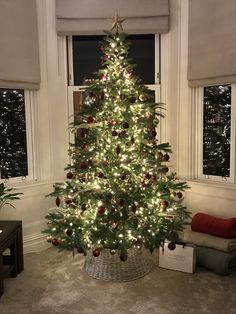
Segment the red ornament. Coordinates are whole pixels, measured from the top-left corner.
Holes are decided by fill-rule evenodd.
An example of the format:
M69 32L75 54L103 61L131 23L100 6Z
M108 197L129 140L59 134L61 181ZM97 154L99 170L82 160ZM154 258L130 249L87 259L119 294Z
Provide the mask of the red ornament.
M164 160L169 161L170 157L167 153L163 156L163 158Z
M125 173L120 175L121 180L125 180L127 177Z
M183 196L182 192L179 192L176 194L179 199L181 199Z
M78 247L77 250L78 253L84 253L83 249L80 247Z
M169 169L168 167L164 167L163 169L162 167L162 172L165 173L166 173L170 170Z
M73 232L73 230L71 229L67 229L66 231L66 235L70 237L72 236Z
M85 144L85 143L81 145L81 149L86 150L88 149L88 144Z
M87 164L85 162L81 162L79 166L80 166L80 169L86 169L87 168Z
M123 127L124 129L128 129L129 128L129 124L130 123L127 122L123 123Z
M124 262L127 261L128 257L127 255L123 254L121 255L120 256L120 260Z
M67 199L66 198L65 203L69 205L70 203L71 205L72 201L71 199Z
M161 200L161 205L166 208L166 206L167 208L169 204L167 200L163 200L162 202Z
M87 123L90 124L95 122L95 121L94 117L90 116L88 117L87 118Z
M112 132L112 136L114 137L118 136L118 132L114 130Z
M58 246L60 242L57 238L53 238L55 239L52 239L52 243L54 246Z
M125 138L127 136L127 132L125 131L121 131L119 134L120 139L121 138Z
M176 246L177 245L173 242L169 242L168 247L169 250L175 250Z
M72 172L68 172L66 176L68 180L69 179L72 179L73 177L73 173Z
M55 201L57 206L59 207L60 205L60 199L57 195L56 201Z
M94 257L98 257L100 254L100 249L96 248L97 249L93 250L93 255Z
M101 172L99 172L98 175L99 178L104 178L104 174Z
M104 214L105 210L105 207L104 206L100 206L97 208L97 212L100 214Z
M162 152L158 152L158 159L161 160L163 159L163 153Z
M145 178L149 180L150 179L152 178L152 175L148 173L146 173L145 176Z

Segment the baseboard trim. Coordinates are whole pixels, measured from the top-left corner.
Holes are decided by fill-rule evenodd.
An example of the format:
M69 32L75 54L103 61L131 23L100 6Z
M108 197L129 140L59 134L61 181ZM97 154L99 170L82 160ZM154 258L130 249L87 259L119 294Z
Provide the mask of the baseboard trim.
M28 235L30 236L25 236L23 240L23 244L24 254L34 252L39 252L44 250L50 247L51 246L46 240L46 235L41 233L36 233L38 234Z

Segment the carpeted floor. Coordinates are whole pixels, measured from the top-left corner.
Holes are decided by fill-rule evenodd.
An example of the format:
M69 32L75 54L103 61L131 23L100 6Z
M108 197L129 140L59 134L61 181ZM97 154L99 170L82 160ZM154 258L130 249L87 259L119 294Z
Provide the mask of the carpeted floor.
M0 300L0 314L37 314L42 313L49 314L53 313L72 314L176 314L205 314L236 314L236 272L228 276L222 277L206 270L198 268L195 274L190 274L173 271L157 267L143 278L130 282L118 283L101 281L90 278L81 270L85 259L79 254L73 259L70 252L50 248L44 252L25 254L25 270L16 278L6 278L4 282L5 293Z

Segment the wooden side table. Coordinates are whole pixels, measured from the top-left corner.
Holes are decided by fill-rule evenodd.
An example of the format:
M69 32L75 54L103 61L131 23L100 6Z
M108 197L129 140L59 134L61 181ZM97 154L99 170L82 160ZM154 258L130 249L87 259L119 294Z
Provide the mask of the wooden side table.
M8 265L8 271L10 271L10 276L15 277L24 269L23 256L23 250L22 227L22 221L6 221L0 220L0 230L2 231L0 234L0 298L4 291L4 287L3 283L4 279L4 265ZM10 255L2 255L8 249L10 250Z

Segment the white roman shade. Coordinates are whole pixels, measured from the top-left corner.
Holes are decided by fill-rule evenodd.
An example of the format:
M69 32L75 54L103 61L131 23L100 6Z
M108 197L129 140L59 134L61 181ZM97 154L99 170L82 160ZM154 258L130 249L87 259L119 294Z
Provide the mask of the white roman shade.
M58 33L64 35L78 35L103 34L103 30L111 30L112 19L117 11L119 17L126 19L122 24L125 32L135 34L162 33L166 33L168 30L168 21L169 11L168 0L56 0L56 8L57 30Z
M189 30L188 43L189 47L188 56L188 78L190 86L198 86L236 82L236 0L228 0L224 1L220 0L189 0Z
M39 88L40 78L39 58L38 39L37 19L36 4L36 0L0 0L0 87L9 88L35 89Z

